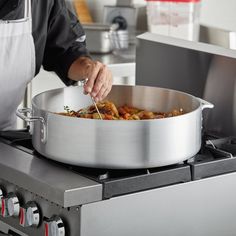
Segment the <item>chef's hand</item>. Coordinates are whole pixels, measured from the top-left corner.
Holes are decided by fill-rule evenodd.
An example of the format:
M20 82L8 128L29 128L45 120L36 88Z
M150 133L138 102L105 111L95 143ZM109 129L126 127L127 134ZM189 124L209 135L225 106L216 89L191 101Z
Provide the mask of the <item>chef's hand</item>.
M78 59L77 59L71 66L68 73L68 77L73 80L78 81L87 78L89 79L84 87L85 93L90 93L93 98L94 98L96 102L103 100L109 93L111 91L112 85L112 74L110 70L105 65L100 62L91 60L91 59L86 57L82 57Z

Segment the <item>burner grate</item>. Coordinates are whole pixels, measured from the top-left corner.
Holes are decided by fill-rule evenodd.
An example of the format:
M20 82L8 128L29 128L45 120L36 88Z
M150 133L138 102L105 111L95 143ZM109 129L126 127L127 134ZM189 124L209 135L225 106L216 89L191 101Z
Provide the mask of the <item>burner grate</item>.
M149 169L123 170L110 170L96 169L76 167L72 167L72 170L77 172L93 180L103 184L103 198L106 199L121 195L150 189L180 183L191 181L191 177L190 166L186 164L180 164L176 165Z
M15 147L21 150L30 154L33 154L34 150L32 143L32 137L28 129L22 129L24 130L8 131L0 131L0 140L5 143Z
M231 137L226 138L222 138L211 140L207 140L204 149L202 149L200 154L198 154L193 158L188 161L188 163L191 166L192 180L196 180L200 179L219 175L234 172L236 171L236 139Z
M103 196L105 199L121 195L155 188L167 186L180 183L191 181L191 177L190 166L183 164L178 165L165 167L146 170L142 170L147 173L143 174L136 173L132 176L126 177L112 178L108 180L103 181L103 185L104 189Z

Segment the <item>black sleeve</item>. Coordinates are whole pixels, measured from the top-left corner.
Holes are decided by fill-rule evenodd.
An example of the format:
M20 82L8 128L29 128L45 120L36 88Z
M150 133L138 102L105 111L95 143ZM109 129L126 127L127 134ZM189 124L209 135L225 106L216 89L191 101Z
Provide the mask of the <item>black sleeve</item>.
M76 82L71 80L67 77L69 68L74 61L78 58L82 56L90 56L86 48L85 35L84 31L81 25L78 20L67 8L64 0L56 0L53 7L49 18L47 38L43 62L44 69L51 71L55 71L62 80L66 85L71 85Z

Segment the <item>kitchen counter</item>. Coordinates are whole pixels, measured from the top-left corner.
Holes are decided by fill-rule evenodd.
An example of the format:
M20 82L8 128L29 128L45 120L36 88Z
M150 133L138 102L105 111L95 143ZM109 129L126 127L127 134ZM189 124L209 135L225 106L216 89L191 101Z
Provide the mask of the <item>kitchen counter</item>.
M136 48L135 45L131 45L129 49L120 51L116 51L112 53L106 54L93 54L91 55L94 60L96 60L100 61L108 66L112 72L114 77L117 77L122 78L123 76L123 82L126 84L135 84L135 80L128 82L130 81L124 81L124 77L128 78L125 80L130 80L130 77L135 77L135 52Z
M90 55L94 58L92 59L98 60L104 63L105 64L112 65L117 64L134 63L135 61L135 53L136 47L133 45L132 45L126 50L124 50L116 51L112 53L104 54L92 54Z

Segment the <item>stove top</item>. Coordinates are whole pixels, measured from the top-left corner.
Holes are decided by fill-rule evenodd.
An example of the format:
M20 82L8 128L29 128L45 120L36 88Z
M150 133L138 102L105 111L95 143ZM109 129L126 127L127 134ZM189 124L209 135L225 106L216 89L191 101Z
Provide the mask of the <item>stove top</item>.
M30 133L26 130L22 130L20 131L0 132L0 142L7 144L11 148L16 148L34 157L61 167L92 180L103 185L103 199L108 199L113 197L155 188L167 186L180 183L192 181L200 179L228 173L236 171L236 138L232 137L224 138L218 138L210 136L204 137L203 145L201 151L195 156L189 159L188 161L174 165L163 167L149 169L129 170L113 170L88 168L73 166L52 161L44 157L35 151L32 145Z
M236 170L236 137L226 137L228 138L207 139L204 146L200 152L194 157L187 162L191 168L192 180L196 180L200 179L228 173L235 172Z

